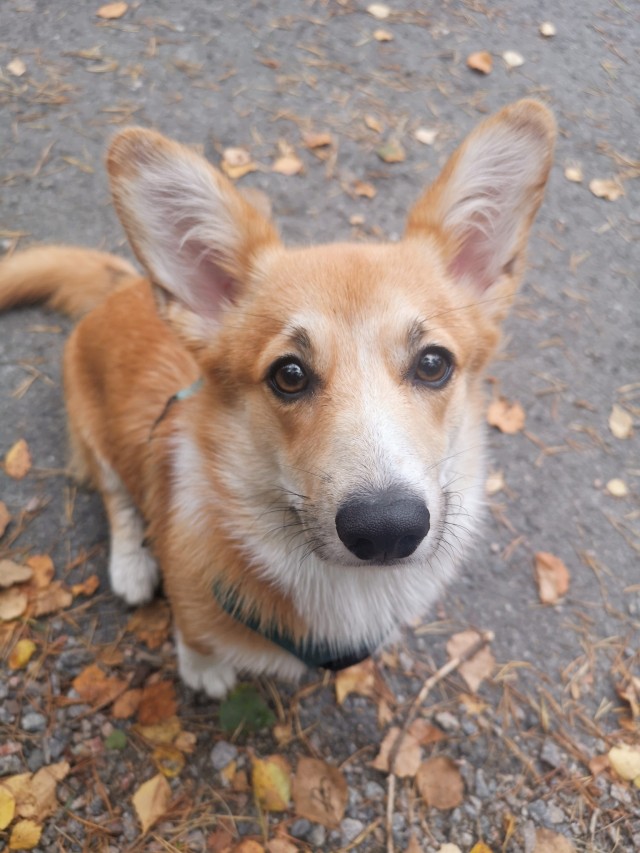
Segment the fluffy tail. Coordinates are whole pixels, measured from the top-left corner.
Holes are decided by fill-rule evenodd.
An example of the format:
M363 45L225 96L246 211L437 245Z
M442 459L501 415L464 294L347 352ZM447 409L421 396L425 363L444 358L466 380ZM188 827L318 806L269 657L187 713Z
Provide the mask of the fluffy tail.
M115 255L88 249L63 246L40 246L17 253L0 261L0 311L13 306L37 302L41 302L72 317L81 317L98 305L114 290L128 281L141 277L130 263Z

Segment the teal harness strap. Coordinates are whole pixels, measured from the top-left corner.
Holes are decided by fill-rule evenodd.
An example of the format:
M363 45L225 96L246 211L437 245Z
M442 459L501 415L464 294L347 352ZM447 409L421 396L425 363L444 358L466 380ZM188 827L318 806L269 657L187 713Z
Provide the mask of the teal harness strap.
M305 642L297 643L288 632L279 630L275 625L267 628L262 627L258 619L253 615L240 614L239 600L237 594L223 587L219 581L214 584L212 591L217 602L224 612L244 626L296 657L304 664L309 667L320 667L332 670L340 670L354 665L371 656L373 650L367 646L336 656L335 647L323 642L310 644Z
M175 402L179 402L188 399L196 394L203 387L204 381L202 375L190 385L173 394L167 401L163 409L154 422L150 431L149 438L152 438L154 432L157 427L166 416L172 406Z

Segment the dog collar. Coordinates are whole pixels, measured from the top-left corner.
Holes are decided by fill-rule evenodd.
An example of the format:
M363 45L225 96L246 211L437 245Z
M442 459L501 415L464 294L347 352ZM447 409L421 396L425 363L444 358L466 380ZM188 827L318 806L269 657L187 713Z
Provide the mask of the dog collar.
M325 642L310 643L306 642L296 642L288 632L282 631L274 625L264 628L254 616L240 613L239 596L231 590L224 588L220 582L215 582L213 588L213 593L216 600L225 613L247 628L293 655L308 667L317 667L335 671L345 669L361 662L371 656L373 650L366 646L337 655L335 647Z
M175 402L179 402L188 399L194 395L203 387L204 381L202 375L190 385L173 394L166 402L160 414L154 422L150 431L149 438L151 438L156 428L166 416L172 406Z

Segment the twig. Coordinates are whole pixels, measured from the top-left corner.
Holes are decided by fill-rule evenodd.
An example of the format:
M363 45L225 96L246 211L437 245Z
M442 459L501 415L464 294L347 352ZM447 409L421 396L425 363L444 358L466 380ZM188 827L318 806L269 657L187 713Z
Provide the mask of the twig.
M389 771L387 795L386 825L387 839L387 853L394 853L395 849L393 840L392 821L395 800L396 778L394 770L395 762L399 749L408 729L415 719L431 690L440 682L464 663L474 657L480 650L493 641L495 634L491 631L481 632L476 641L463 652L449 661L424 682L423 686L411 705L405 720L392 745L388 756Z

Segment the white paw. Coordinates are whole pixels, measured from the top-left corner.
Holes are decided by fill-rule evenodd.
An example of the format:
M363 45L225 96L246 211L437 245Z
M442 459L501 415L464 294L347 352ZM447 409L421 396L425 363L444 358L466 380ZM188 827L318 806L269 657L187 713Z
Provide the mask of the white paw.
M176 631L176 646L179 674L185 684L195 690L204 690L210 697L218 699L224 698L227 694L236 684L236 670L232 665L219 659L214 655L203 655L189 648L183 641L180 635Z
M156 561L148 550L142 547L125 552L119 551L115 545L110 557L109 570L111 586L115 594L124 599L126 603L132 606L137 606L148 602L153 598L159 582L159 573Z

